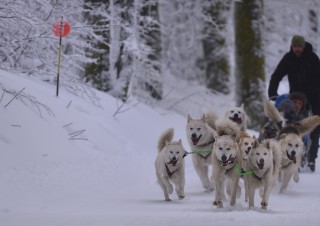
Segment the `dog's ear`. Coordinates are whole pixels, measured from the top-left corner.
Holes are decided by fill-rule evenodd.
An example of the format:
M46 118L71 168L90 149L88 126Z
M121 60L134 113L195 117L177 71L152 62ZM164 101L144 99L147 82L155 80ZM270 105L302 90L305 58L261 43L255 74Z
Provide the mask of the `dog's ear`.
M259 146L259 142L258 139L254 138L254 141L253 148L257 148Z
M204 113L201 119L203 122L206 122L206 117Z
M189 123L192 119L190 115L191 114L188 114L188 118L187 122Z
M244 109L244 104L243 102L240 106L240 108Z
M285 138L287 134L285 133L284 133L280 135L278 139L279 140L284 139Z
M266 139L264 143L264 146L268 149L270 150L270 139Z

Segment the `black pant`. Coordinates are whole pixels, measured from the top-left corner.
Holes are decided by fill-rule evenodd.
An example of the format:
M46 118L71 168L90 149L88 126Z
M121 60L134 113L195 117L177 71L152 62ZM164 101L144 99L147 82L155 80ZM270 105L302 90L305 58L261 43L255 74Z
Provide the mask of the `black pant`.
M320 126L318 126L311 132L310 137L311 141L311 145L309 151L309 162L315 162L315 160L317 157L318 150L319 146L320 128Z

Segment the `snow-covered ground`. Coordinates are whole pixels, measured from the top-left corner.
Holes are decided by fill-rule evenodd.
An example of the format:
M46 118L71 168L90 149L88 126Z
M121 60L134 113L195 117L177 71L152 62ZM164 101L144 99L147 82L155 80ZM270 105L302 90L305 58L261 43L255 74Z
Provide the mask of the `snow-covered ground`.
M186 199L178 200L175 194L170 197L174 200L165 203L162 191L156 181L154 163L157 153L156 146L160 133L172 126L175 130L174 140L181 138L185 148L189 150L185 133L186 118L160 109L152 109L143 104L132 101L120 110L127 110L113 117L119 103L109 95L97 92L102 108L88 102L61 89L59 97L55 97L55 87L29 78L0 71L0 84L2 88L0 106L0 226L104 226L179 225L184 226L229 225L246 226L257 225L261 226L279 225L284 226L319 225L320 193L320 172L318 167L315 173L301 173L299 184L290 183L288 190L283 194L278 194L279 184L275 187L271 194L267 212L259 209L260 199L256 193L256 208L250 211L243 195L232 210L226 203L224 209L218 209L212 205L213 193L205 193L193 168L190 157L186 157ZM10 92L18 92L24 88L23 92L9 104L13 96ZM221 106L213 106L218 112L222 112Z

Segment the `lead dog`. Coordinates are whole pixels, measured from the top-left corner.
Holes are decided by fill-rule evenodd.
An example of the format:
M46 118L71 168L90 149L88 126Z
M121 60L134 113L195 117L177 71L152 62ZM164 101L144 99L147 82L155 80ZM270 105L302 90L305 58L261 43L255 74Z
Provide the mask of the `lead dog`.
M274 184L276 178L279 172L281 161L281 153L280 148L276 141L267 139L261 145L255 138L254 146L252 150L249 155L247 168L251 174L246 175L248 182L248 190L249 204L249 208L254 208L254 200L255 190L260 187L263 187L261 206L262 209L267 209L269 197L272 188Z
M223 208L224 184L224 180L227 179L227 186L230 191L230 206L232 206L236 203L236 199L239 179L240 175L236 170L236 165L241 166L241 154L238 145L236 141L236 135L239 130L239 128L236 124L231 121L225 119L222 121L218 121L216 125L217 127L217 131L219 136L214 139L216 139L213 146L212 163L212 179L215 185L215 196L213 204L219 208Z
M171 201L168 195L173 193L173 186L170 182L174 183L176 192L180 200L185 197L184 189L185 183L185 167L184 156L186 152L182 145L181 140L177 141L172 141L174 132L173 128L170 128L163 133L160 137L158 144L158 154L155 163L156 172L157 180L159 184L163 191L165 197L165 201Z
M212 165L211 159L212 151L212 147L215 140L214 138L217 134L214 128L215 126L214 124L217 118L217 116L213 112L209 112L205 114L204 113L201 119L193 119L189 114L188 117L186 128L187 139L193 154L192 155L192 160L194 168L202 183L202 185L206 192L214 191L214 186L212 181L210 181L209 176L209 166Z

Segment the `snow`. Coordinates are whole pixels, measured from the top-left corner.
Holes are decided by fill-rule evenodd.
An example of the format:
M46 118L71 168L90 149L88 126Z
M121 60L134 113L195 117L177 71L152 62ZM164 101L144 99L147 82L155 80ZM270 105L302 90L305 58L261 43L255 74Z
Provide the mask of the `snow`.
M255 208L250 210L242 194L235 207L230 207L226 201L222 210L212 205L214 193L205 193L195 172L190 157L186 157L186 198L179 201L175 194L171 195L173 201L165 203L162 191L156 181L154 163L157 154L156 145L160 134L169 127L175 128L175 140L181 138L185 148L189 151L185 131L186 117L156 108L151 108L134 100L124 107L125 112L114 115L119 104L114 98L106 94L95 91L102 108L67 92L61 87L59 97L55 97L55 87L31 78L1 71L0 86L6 90L0 101L0 128L0 179L1 183L0 194L0 226L104 226L179 225L183 226L194 225L247 225L280 225L284 226L319 225L320 175L319 169L314 173L300 173L300 183L290 182L288 190L283 194L279 194L279 184L276 185L271 194L267 211L260 210L259 205L261 200L256 193ZM13 96L7 92L18 92L24 88L26 89L8 105ZM212 107L222 113L222 105ZM219 103L223 103L223 96L219 96ZM256 134L255 130L249 133Z

